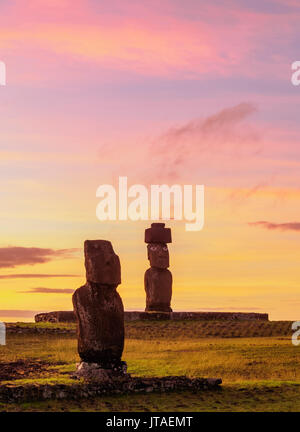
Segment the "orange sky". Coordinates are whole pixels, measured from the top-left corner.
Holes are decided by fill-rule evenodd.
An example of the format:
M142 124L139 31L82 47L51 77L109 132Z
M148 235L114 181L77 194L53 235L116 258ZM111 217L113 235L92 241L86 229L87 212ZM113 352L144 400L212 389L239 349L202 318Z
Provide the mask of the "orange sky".
M148 264L143 230L152 222L99 222L96 217L96 188L102 184L116 184L119 176L127 176L129 184L200 184L205 186L205 227L198 233L185 232L184 221L168 221L174 235L169 257L174 281L172 306L174 310L211 310L268 312L271 319L298 319L300 269L298 253L300 196L299 183L300 87L291 86L291 64L298 56L300 6L296 2L281 0L271 2L230 1L226 8L217 0L210 2L167 0L153 2L117 0L109 1L2 1L0 8L0 58L7 66L7 86L0 88L1 239L0 250L0 319L6 321L31 320L36 312L71 309L71 292L85 282L82 249L84 240L100 238L111 241L122 265L122 284L119 288L126 309L143 309L145 305L143 276ZM248 225L259 220L274 224Z

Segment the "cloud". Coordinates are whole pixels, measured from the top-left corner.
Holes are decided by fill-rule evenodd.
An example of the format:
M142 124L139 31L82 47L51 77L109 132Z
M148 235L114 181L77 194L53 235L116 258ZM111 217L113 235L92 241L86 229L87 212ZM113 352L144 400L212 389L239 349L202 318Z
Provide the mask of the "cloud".
M4 279L31 278L60 278L71 277L69 278L75 277L79 277L79 275L69 274L9 274L5 275L0 275L0 279Z
M165 135L165 138L173 140L189 138L195 136L207 137L215 134L219 134L221 130L223 132L234 126L241 121L257 110L253 104L247 103L241 103L237 105L229 108L226 108L215 114L210 116L205 119L197 119L176 128L170 128Z
M72 254L80 249L64 249L56 250L48 248L24 247L9 246L0 248L0 268L14 268L21 265L30 265L41 264L46 263L56 258L73 258Z
M258 222L252 222L247 224L250 226L258 226L264 228L268 230L290 231L300 231L300 222L279 223L275 223L264 221L256 221Z
M149 150L152 157L156 158L156 164L160 173L165 172L167 177L171 178L179 175L181 167L187 168L187 165L196 161L203 163L204 158L214 156L212 163L216 164L220 156L230 156L231 160L234 158L238 158L244 154L256 154L261 150L257 144L260 138L257 132L248 125L241 123L257 110L256 106L250 103L244 102L235 106L224 109L211 116L196 119L177 127L172 127L165 133L159 137Z
M0 316L3 317L30 317L30 318L38 313L40 313L40 311L24 310L0 310Z
M246 200L250 198L255 195L265 187L268 185L268 182L264 181L266 182L261 182L252 187L248 189L244 189L240 188L233 190L230 194L228 198L234 202L236 204L241 204Z
M39 287L35 287L37 288L32 288L28 290L24 291L19 291L17 292L24 293L46 293L55 294L53 293L62 294L70 294L74 293L74 289L63 289L51 288Z
M222 311L226 312L227 311L238 312L247 311L254 312L252 311L262 310L262 308L258 307L246 307L240 306L242 307L225 307L207 308L201 308L201 311L215 312L218 311L222 312Z
M231 8L225 5L190 1L188 7L183 8L180 2L169 0L162 2L152 1L150 8L148 2L114 1L112 7L106 2L85 1L77 0L75 9L70 1L49 1L29 0L25 2L1 2L1 12L5 19L1 27L0 50L20 59L25 54L31 69L34 56L38 60L35 65L38 69L27 73L32 80L44 78L40 71L44 66L45 76L53 71L54 57L77 61L77 69L91 61L99 65L100 73L107 68L109 72L113 69L151 75L179 76L181 78L197 78L204 75L232 76L240 72L243 76L268 75L273 72L272 76L285 72L288 59L293 51L293 44L288 48L284 41L296 38L299 14L296 8L287 8L284 15L274 13L264 6L260 8L238 3ZM24 64L22 68L14 68L19 79L24 79ZM62 82L62 71L57 81ZM72 77L64 75L69 82ZM278 54L274 55L274 44ZM251 67L249 67L249 56L251 56ZM278 31L274 37L274 27Z

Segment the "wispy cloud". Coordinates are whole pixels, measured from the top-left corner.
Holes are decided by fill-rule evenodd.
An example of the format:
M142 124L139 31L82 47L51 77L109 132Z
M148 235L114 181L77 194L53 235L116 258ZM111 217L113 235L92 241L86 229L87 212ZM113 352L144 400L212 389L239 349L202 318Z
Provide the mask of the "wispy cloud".
M277 223L274 223L266 221L258 221L256 222L251 222L247 224L250 226L256 226L264 228L268 230L290 231L300 231L300 222Z
M257 193L268 185L268 182L261 182L248 189L242 188L238 188L234 190L230 193L228 198L236 204L240 204L244 201L248 199L257 194Z
M69 274L7 274L5 275L0 275L0 279L13 279L39 278L63 278L67 277L68 278L79 277L79 275Z
M69 1L48 1L29 0L25 2L1 2L1 12L5 19L1 27L0 49L11 49L13 53L24 53L28 49L28 54L43 60L34 64L40 68L45 67L53 71L52 55L61 56L65 61L74 60L80 67L80 62L93 62L100 65L101 69L128 71L150 75L178 76L186 78L203 76L207 74L230 75L242 71L244 75L251 76L273 71L274 76L280 73L293 47L289 47L283 42L297 34L297 26L299 19L299 12L295 7L285 8L285 15L273 13L274 6L270 8L255 6L250 8L245 2L234 2L233 8L226 5L189 1L184 9L181 3L167 0L162 3L153 0L150 8L148 2L114 1L113 8L102 2L76 0L76 8L72 8L73 3ZM42 79L42 74L31 71L32 78ZM276 42L276 52L283 54L274 56L272 47ZM20 78L24 76L24 65L20 73ZM251 68L247 61L251 54ZM270 29L277 29L276 36ZM68 20L64 19L67 14Z
M196 119L185 124L179 127L170 128L164 135L163 137L173 142L175 140L181 140L192 137L203 138L216 135L219 136L220 132L226 132L231 134L231 128L236 125L258 109L253 104L244 102L232 107L226 108L213 115L209 116L204 119ZM201 145L201 142L197 143Z
M247 154L254 154L259 152L260 148L258 145L259 139L259 135L256 130L244 123L244 120L257 111L256 106L250 103L244 102L235 106L223 109L215 114L204 118L198 118L177 127L172 127L159 137L154 144L150 147L151 156L156 159L156 164L160 173L163 172L170 178L176 177L180 173L181 167L187 169L187 165L191 162L198 160L203 162L203 158L212 155L217 159L221 155L228 155L232 158L241 156L246 149Z
M263 310L259 307L247 307L241 306L239 307L225 307L207 308L201 308L201 311L216 312L218 311L223 312L229 311L236 312L250 311L250 312Z
M62 288L64 289L55 288L37 287L27 290L23 291L19 291L17 292L24 293L40 293L59 294L72 294L74 291L74 289Z
M14 268L21 265L30 265L41 264L46 263L56 258L70 258L74 257L74 252L76 252L80 249L64 249L56 250L48 248L24 247L9 246L0 248L0 268Z
M25 310L0 310L0 316L3 317L17 317L30 318L36 314L40 312L41 311Z

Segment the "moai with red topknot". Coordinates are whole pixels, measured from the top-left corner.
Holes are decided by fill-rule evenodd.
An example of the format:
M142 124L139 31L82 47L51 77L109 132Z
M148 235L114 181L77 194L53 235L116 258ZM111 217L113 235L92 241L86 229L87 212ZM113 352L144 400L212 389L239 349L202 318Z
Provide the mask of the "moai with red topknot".
M172 242L170 228L165 228L165 223L152 223L151 228L145 229L145 243L147 243L148 258L150 262L150 268L145 272L144 283L146 294L146 306L145 311L166 312L172 312L171 306L172 288L172 273L168 270L169 264L169 253L167 244Z

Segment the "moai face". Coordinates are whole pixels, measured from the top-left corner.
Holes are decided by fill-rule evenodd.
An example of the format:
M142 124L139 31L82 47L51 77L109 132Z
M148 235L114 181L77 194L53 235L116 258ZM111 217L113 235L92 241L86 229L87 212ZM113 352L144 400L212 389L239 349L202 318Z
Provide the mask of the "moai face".
M86 240L84 244L85 263L86 271L86 277L87 281L106 285L111 285L118 286L121 282L121 273L119 257L116 255L110 242L105 240Z
M165 269L169 267L169 253L167 245L162 243L150 243L147 245L148 257L148 258L150 262L150 266L153 267L158 268Z

